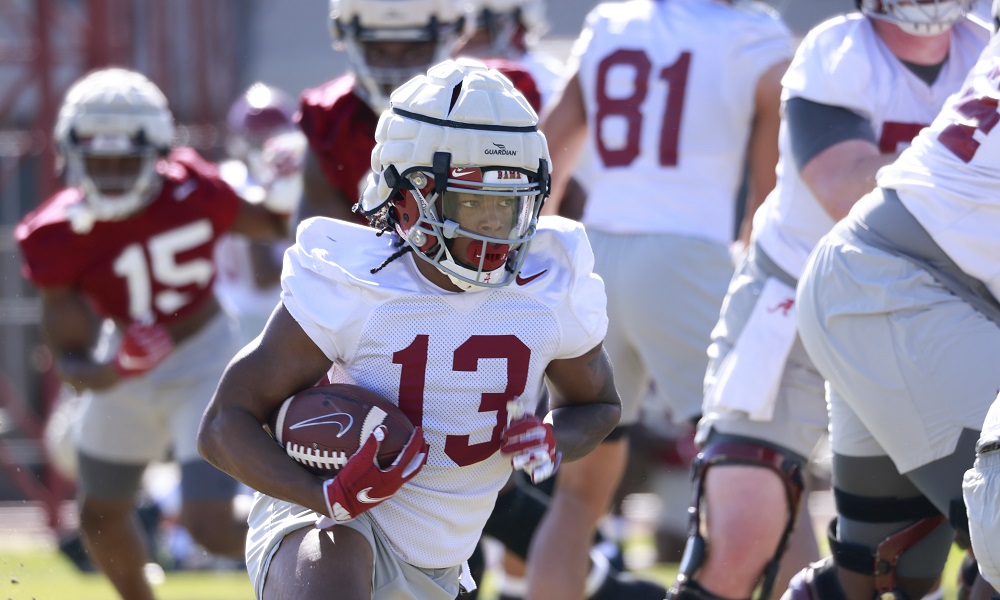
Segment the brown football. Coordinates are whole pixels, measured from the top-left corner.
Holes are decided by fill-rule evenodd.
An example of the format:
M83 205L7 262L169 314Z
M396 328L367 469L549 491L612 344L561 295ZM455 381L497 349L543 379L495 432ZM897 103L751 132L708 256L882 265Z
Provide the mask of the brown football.
M409 439L414 427L399 408L383 396L359 386L346 384L328 384L303 390L285 401L271 417L269 425L272 434L289 456L316 474L329 477L334 475L360 447L378 424L386 426L386 434L378 454L378 464L384 468L390 465Z

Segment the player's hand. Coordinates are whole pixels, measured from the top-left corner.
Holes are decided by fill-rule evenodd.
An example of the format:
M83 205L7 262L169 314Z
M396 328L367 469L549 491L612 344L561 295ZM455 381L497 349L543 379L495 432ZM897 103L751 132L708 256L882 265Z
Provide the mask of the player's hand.
M296 207L302 196L302 171L307 143L304 135L299 131L280 134L269 139L265 142L262 153L265 164L270 174L269 180L264 182L265 192L263 203L264 207L273 212L280 214L290 214Z
M402 486L419 472L427 460L429 446L424 439L421 426L416 427L407 443L391 465L384 470L375 462L381 442L385 437L386 429L384 425L379 425L360 448L338 472L336 476L323 483L324 496L331 522L322 518L316 525L321 527L348 522L364 512L392 497Z
M554 434L551 426L532 414L526 414L510 420L503 434L500 448L502 453L511 456L512 467L516 470L522 470L530 476L533 483L544 481L553 475L557 469L561 460L561 453L557 452Z
M125 330L118 352L112 361L112 366L121 377L128 377L144 373L156 367L172 352L174 346L172 338L166 328L159 323L145 324L138 322L133 322Z

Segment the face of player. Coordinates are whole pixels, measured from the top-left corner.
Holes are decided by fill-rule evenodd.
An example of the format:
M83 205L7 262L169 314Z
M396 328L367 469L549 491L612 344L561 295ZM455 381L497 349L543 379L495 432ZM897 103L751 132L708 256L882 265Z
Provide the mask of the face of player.
M489 238L509 239L515 226L520 197L496 196L449 191L449 198L445 204L450 208L445 216L446 219L458 222L462 230ZM498 269L505 262L509 245L494 243L487 243L458 234L451 242L451 250L456 259L473 269L478 268L485 248L486 255L483 267L488 270Z
M84 168L96 187L103 195L112 196L124 195L133 189L142 171L144 160L141 155L96 155L90 154L83 157Z
M366 62L372 68L421 68L432 62L437 44L433 41L370 41L362 43Z

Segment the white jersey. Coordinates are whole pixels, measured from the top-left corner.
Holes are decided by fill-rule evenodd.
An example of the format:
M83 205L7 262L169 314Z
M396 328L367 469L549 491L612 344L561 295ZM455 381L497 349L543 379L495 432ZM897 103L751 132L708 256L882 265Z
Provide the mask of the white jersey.
M373 275L369 272L394 252L386 237L377 238L371 229L325 218L308 219L299 227L296 245L286 253L282 283L282 303L308 335L334 363L331 380L361 385L395 401L413 420L421 422L430 450L425 468L389 500L372 509L373 518L401 559L421 568L444 568L460 564L471 555L499 492L511 473L510 458L499 453L500 437L506 422L506 401L517 399L528 413L534 411L544 391L544 371L552 360L579 357L602 342L607 328L606 299L602 280L592 273L593 254L581 224L558 217L542 218L518 279L508 287L463 293L445 292L418 273L415 257L410 252Z
M588 15L585 27L574 48L571 60L577 61L597 170L588 177L589 193L583 220L588 226L611 232L670 233L728 243L733 237L737 192L743 175L745 151L752 127L757 81L766 70L791 57L793 49L792 35L774 12L759 2L726 3L714 0L633 1L601 3Z
M947 255L967 274L982 281L1000 302L1000 128L995 127L1000 119L997 105L1000 98L1000 36L994 38L970 73L963 88L949 99L941 113L914 141L895 163L880 170L877 180L879 186L896 190L902 203Z
M533 79L541 97L541 107L546 107L560 88L563 82L562 65L554 58L546 54L534 51L527 51L516 61L526 69Z
M214 286L216 296L229 313L237 317L250 316L267 317L275 307L279 299L280 286L278 284L265 288L258 287L255 281L254 268L251 259L250 241L245 237L238 234L227 234L219 238L214 252L217 274ZM219 166L220 177L225 181L241 196L251 201L258 202L263 198L264 190L250 178L247 167L243 162L235 160L223 161ZM273 244L274 257L277 262L288 244L286 241Z
M882 153L893 153L905 148L919 131L933 120L949 95L957 90L988 40L990 32L978 22L966 19L953 26L948 58L934 83L930 85L909 70L888 48L874 30L870 19L857 13L828 20L807 33L782 81L784 99L796 97L830 106L843 107L862 116L870 122ZM793 155L789 133L783 122L779 136L778 183L756 214L753 227L756 240L771 259L789 275L798 278L812 249L835 224L802 180Z

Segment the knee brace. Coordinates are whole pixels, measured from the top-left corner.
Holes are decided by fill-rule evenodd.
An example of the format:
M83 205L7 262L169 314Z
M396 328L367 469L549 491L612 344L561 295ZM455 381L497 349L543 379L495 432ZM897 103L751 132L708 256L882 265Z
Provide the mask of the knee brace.
M689 512L689 524L688 539L681 561L675 589L680 593L690 590L696 595L689 598L715 598L691 579L704 561L706 543L700 532L700 509L706 473L710 467L720 464L740 464L766 468L776 473L784 484L789 509L788 520L774 555L768 562L761 577L759 599L769 599L778 572L780 561L797 518L803 487L801 459L789 452L748 442L726 441L710 444L696 458L692 466L693 494Z
M901 555L914 545L929 535L947 520L942 514L923 518L886 538L874 548L861 544L839 541L836 529L836 519L832 520L828 532L828 538L834 561L842 568L862 574L874 576L875 598L905 600L909 597L906 593L897 588L896 573L896 566Z

